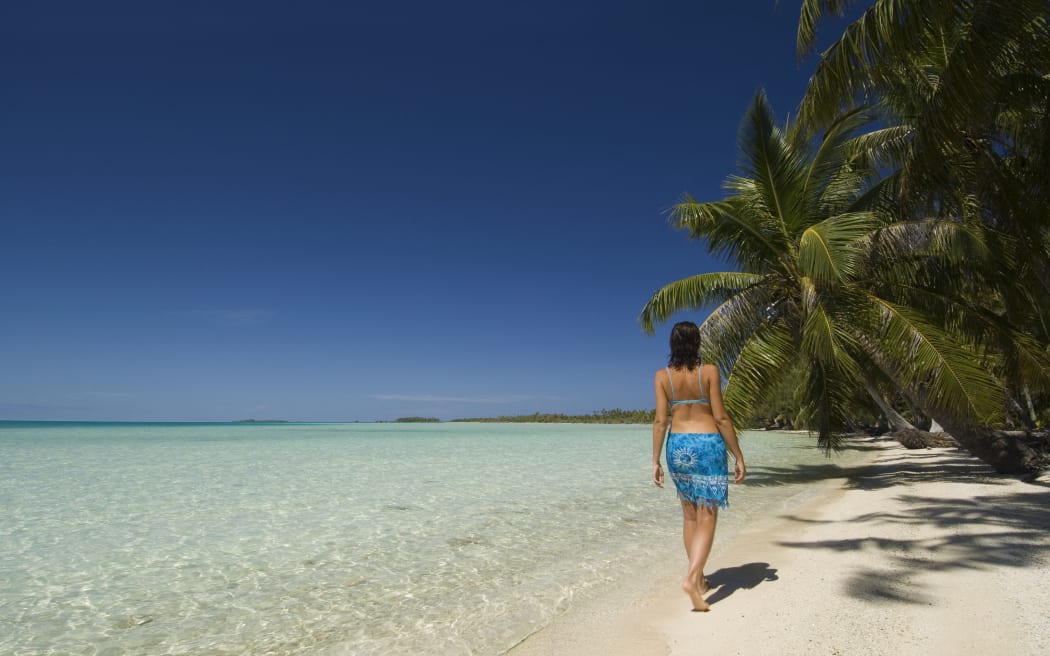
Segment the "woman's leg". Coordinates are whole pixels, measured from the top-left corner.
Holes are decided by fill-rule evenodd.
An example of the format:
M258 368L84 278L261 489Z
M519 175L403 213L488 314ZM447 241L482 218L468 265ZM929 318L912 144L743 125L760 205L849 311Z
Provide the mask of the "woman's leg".
M691 549L693 542L693 538L697 526L696 511L695 513L696 505L680 499L683 512L683 541L687 560L691 560Z
M690 596L695 610L710 610L708 605L701 596L708 590L702 574L712 547L717 520L718 509L681 500L683 512L683 537L689 562L686 578L682 585L683 590Z

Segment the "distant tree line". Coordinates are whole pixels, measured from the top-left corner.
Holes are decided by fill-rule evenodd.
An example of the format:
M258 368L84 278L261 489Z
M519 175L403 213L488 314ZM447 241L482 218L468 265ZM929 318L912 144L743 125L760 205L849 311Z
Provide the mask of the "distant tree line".
M403 417L395 419L395 423L436 423L440 422L440 419L433 417L425 417L413 416L411 417Z
M654 421L655 410L626 410L617 408L615 409L604 409L583 415L573 415L557 413L535 413L527 415L454 419L455 422L525 423L577 423L600 424L646 424Z

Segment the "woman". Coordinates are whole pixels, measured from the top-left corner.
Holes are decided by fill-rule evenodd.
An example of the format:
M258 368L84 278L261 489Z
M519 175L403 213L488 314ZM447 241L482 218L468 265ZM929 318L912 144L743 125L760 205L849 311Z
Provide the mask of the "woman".
M742 483L746 476L744 461L732 423L723 405L719 370L713 364L702 365L700 359L700 335L698 327L693 322L679 322L671 331L669 366L655 373L656 412L653 428L653 482L663 488L664 474L660 461L666 435L666 457L669 473L676 486L683 513L683 537L689 565L682 589L689 595L695 611L709 611L709 605L702 599L708 588L703 572L713 541L719 508L728 507L727 447L735 460L734 483Z

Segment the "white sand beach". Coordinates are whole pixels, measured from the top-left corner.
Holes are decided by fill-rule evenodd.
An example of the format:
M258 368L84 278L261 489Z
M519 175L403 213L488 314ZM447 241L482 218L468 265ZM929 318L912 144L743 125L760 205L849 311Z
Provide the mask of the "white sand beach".
M706 572L713 588L707 599L713 610L696 614L677 586L685 561L668 563L659 576L646 578L575 609L510 652L512 656L571 654L618 656L717 654L834 654L951 655L969 653L1027 655L1050 654L1050 483L1026 483L998 474L965 452L954 448L909 451L896 444L872 440L873 463L844 472L844 477L821 482L821 490L802 505L752 524L722 543L717 540Z

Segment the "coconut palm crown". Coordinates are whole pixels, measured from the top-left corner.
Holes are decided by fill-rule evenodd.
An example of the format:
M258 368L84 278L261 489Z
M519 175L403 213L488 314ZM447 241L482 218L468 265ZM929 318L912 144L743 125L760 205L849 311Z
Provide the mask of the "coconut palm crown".
M724 395L728 412L741 417L762 396L780 385L784 376L805 372L796 385L796 399L801 409L795 424L817 431L819 445L831 450L861 409L870 408L882 388L900 389L922 399L924 407L943 408L981 422L995 421L1003 406L1002 389L986 368L980 347L949 331L942 309L961 307L945 294L931 288L927 307L914 302L934 271L949 269L953 261L987 257L979 235L956 222L933 219L891 223L879 208L878 200L895 179L867 164L855 133L872 118L859 109L840 114L819 140L810 141L796 123L780 127L763 93L757 95L744 118L739 134L740 174L726 179L727 198L704 203L687 196L671 210L672 223L704 241L709 252L729 260L739 271L700 274L673 282L656 291L641 312L640 321L647 332L680 311L716 306L701 326L704 358L729 373Z

